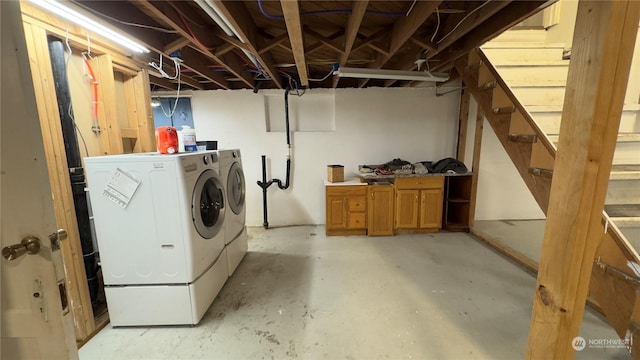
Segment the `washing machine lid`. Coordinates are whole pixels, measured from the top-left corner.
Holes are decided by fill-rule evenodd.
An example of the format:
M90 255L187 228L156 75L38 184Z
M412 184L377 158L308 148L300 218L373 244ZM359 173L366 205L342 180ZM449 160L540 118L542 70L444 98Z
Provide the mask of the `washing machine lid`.
M245 190L246 192L244 174L241 166L239 162L234 162L230 168L227 179L227 199L230 207L234 214L240 214L244 208L245 198Z
M225 212L224 203L224 193L223 186L217 173L210 169L206 169L199 177L195 185L192 198L192 217L194 225L198 233L205 239L210 239L214 237L222 230L223 226Z

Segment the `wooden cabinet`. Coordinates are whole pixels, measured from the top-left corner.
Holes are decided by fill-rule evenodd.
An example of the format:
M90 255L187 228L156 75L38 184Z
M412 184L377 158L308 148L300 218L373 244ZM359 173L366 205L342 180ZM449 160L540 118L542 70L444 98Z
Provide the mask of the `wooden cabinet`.
M472 183L472 175L462 175L460 176L451 176L447 177L445 192L444 229L451 231L469 231L470 206Z
M380 236L393 235L393 223L394 187L389 183L383 184L371 185L367 186L368 198L368 204L367 208L368 216L368 225L367 234L370 236Z
M395 216L395 228L398 229L436 231L442 227L442 207L443 199L444 177L440 176L433 177L413 178L398 178L395 183L396 193Z
M326 186L326 235L365 235L367 226L367 185L339 185L337 186Z

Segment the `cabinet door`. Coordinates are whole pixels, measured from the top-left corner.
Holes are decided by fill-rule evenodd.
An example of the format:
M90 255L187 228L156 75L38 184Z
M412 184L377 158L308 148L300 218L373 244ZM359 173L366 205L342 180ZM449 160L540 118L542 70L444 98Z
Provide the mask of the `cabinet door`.
M442 225L442 215L443 197L442 190L438 189L432 189L428 190L420 190L420 228L430 228L439 229Z
M326 229L345 229L347 226L347 198L343 196L327 196L326 203Z
M393 235L393 186L369 186L369 192L368 221L367 231L369 236L389 235Z
M396 194L396 212L395 216L396 222L396 228L401 229L413 229L418 228L418 216L419 204L418 199L420 190L397 190Z

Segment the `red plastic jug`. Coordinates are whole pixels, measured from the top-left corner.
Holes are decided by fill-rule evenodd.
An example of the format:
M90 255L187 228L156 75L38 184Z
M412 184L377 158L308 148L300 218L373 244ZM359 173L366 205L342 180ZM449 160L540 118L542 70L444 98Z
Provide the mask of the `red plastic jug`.
M178 136L177 131L175 127L169 126L161 126L156 129L156 142L158 151L162 154L172 154L178 152Z

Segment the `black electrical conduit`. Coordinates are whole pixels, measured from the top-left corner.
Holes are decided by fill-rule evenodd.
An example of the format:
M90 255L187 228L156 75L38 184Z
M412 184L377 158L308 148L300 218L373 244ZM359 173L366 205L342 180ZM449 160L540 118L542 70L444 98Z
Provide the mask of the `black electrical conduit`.
M85 269L91 301L93 302L97 300L99 289L97 257L93 244L89 214L87 196L85 192L86 184L76 132L74 120L71 115L71 98L66 73L66 66L64 46L63 41L48 35L48 43L59 113L61 121L62 133L66 152L66 156L72 191Z
M267 198L267 190L272 184L276 183L281 190L285 190L289 188L290 184L291 154L290 129L288 101L289 87L285 91L285 114L286 136L286 140L289 152L287 156L286 165L286 178L284 186L280 179L274 179L267 181L266 168L266 155L261 155L262 165L262 181L257 181L258 186L262 187L263 193L263 227L267 230L269 226L268 221Z

